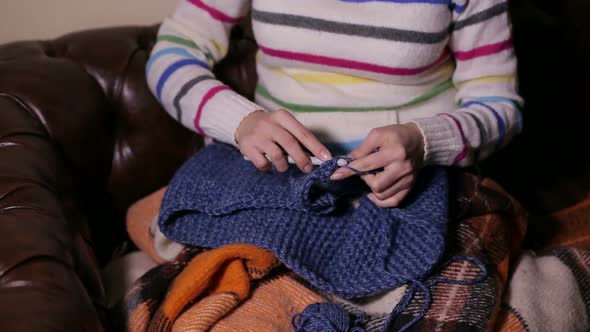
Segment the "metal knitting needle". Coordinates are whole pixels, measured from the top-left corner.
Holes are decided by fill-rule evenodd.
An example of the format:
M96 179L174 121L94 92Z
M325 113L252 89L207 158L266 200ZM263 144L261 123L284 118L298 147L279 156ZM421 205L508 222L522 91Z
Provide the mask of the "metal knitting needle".
M316 157L312 156L309 156L310 160L311 160L312 164L317 166L321 165L324 161L321 160ZM347 164L346 160L342 159L341 158L338 162L339 167L340 166L343 166ZM287 156L287 161L292 164L296 164L295 163L294 159L290 156ZM265 153L265 157L270 160L270 159ZM244 158L245 160L249 160L245 155ZM344 164L341 163L344 162Z

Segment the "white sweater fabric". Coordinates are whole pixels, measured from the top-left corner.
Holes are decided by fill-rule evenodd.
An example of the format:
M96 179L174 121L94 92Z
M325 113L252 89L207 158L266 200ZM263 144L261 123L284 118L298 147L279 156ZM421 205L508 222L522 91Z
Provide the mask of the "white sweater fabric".
M146 69L149 86L169 114L187 127L219 141L234 144L235 131L244 117L256 110L276 111L281 108L288 110L336 154L348 153L361 143L371 129L388 125L415 122L425 137L425 164L452 165L470 165L506 145L522 128L520 108L523 102L516 90L516 59L513 52L507 2L499 0L181 0L173 14L164 21ZM210 69L227 54L231 27L246 17L251 17L254 34L259 47L257 58L258 84L254 103L241 96L216 79Z

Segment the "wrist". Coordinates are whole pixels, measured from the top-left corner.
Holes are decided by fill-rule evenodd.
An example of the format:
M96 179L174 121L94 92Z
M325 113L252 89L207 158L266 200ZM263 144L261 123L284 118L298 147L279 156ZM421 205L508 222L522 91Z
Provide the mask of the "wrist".
M240 139L245 132L247 132L247 128L251 127L251 123L254 123L259 116L265 113L267 113L263 110L257 110L255 111L250 113L243 118L242 119L239 124L234 134L234 139L235 143L239 145Z
M402 125L408 129L410 138L410 150L414 152L412 154L415 160L419 165L423 164L425 157L425 137L423 132L417 124L413 122L409 122Z

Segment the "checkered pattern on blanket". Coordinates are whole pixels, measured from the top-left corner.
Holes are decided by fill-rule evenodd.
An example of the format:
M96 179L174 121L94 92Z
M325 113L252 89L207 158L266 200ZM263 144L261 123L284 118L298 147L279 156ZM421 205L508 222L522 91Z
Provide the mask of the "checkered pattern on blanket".
M474 285L438 284L431 289L432 301L425 317L412 327L413 331L526 331L554 330L587 331L590 326L590 253L589 228L571 232L572 226L561 226L567 233L557 231L549 249L539 248L538 253L522 252L520 248L526 229L527 216L522 207L491 180L483 180L465 173L459 173L452 177L452 192L451 221L448 243L452 244L447 251L446 256L475 256L485 263L488 274L483 281ZM173 261L159 266L142 277L126 298L123 313L129 331L145 331L175 278L193 257L200 254L201 250L188 247ZM297 286L289 296L295 298L302 293L307 294L306 301L285 302L286 307L291 307L293 303L308 303L326 300L312 291L306 283L291 275L286 279L286 271L281 269L271 277L252 280L252 296L225 316L219 318L213 329L220 331L236 328L231 319L236 317L258 319L261 312L271 312L283 309L267 305L270 294L261 302L257 293L272 294L263 289L265 285L274 283L275 291L283 287L274 282L277 278ZM458 260L438 270L432 278L446 278L454 280L467 280L478 277L481 271L469 261ZM418 291L407 307L394 321L392 330L397 330L415 316L424 305L424 294ZM363 325L369 331L379 331L389 316L384 314L364 314ZM273 322L266 321L264 331L273 331L290 325L288 314L282 314L281 318ZM567 216L575 214L575 220L590 220L590 204L584 204L581 209L567 212ZM344 307L357 315L361 307L352 302ZM195 299L202 313L212 304ZM560 247L560 243L569 244L574 237L576 247ZM184 312L185 318L195 312L194 305ZM568 220L560 220L564 225Z

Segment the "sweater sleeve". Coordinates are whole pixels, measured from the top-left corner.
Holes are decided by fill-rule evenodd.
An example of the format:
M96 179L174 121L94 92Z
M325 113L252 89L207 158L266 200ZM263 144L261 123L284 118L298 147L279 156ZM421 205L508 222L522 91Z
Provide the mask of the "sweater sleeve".
M227 53L231 28L247 14L251 5L251 0L216 1L212 0L181 0L172 15L164 20L159 30L157 40L149 59L146 69L147 79L150 89L170 115L185 126L199 133L230 144L235 144L234 134L242 119L251 112L262 109L214 78L211 70L214 64L220 61Z
M516 90L516 59L512 48L511 31L507 10L508 6L506 0L456 0L452 7L454 18L451 28L450 47L456 62L456 68L452 78L457 91L457 100L458 108L452 112L438 114L434 117L414 120L425 137L425 163L430 164L466 166L485 158L508 143L513 137L521 131L522 124L520 110L522 100Z

